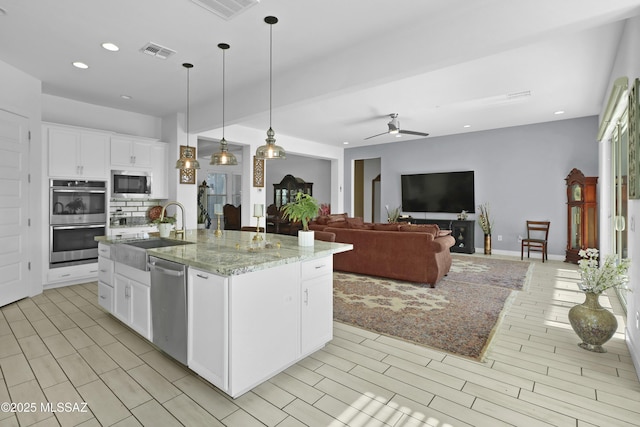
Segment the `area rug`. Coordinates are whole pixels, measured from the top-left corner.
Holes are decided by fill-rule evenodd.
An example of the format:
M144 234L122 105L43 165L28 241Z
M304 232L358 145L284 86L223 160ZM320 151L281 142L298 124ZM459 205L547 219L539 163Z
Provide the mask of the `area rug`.
M479 257L454 255L452 267L448 275L433 288L414 283L350 273L334 272L334 319L361 328L481 361L504 310L514 293L527 285L532 264L526 261L516 261Z

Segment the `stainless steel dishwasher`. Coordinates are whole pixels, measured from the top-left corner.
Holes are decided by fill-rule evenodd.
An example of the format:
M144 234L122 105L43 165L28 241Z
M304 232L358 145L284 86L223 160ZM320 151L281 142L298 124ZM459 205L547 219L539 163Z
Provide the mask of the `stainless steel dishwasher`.
M150 256L149 265L151 276L151 284L150 293L153 343L166 353L183 364L187 365L187 314L186 281L186 266L181 264Z

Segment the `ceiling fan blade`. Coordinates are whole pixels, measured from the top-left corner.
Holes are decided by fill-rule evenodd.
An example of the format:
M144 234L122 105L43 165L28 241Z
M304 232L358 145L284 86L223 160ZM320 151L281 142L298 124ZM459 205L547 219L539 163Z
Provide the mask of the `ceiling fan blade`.
M404 134L420 136L427 136L430 134L426 133L413 131L405 130L400 130L399 133Z
M368 137L363 140L366 140L376 137L388 134L388 132L384 132L384 133L379 134Z

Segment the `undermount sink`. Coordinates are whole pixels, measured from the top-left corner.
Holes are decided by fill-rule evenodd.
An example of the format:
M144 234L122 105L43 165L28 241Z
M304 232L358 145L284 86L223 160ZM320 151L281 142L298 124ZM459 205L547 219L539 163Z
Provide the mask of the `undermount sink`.
M180 245L193 244L193 242L167 239L158 238L158 239L153 238L149 239L127 242L124 244L146 249L159 248L163 247L167 247Z

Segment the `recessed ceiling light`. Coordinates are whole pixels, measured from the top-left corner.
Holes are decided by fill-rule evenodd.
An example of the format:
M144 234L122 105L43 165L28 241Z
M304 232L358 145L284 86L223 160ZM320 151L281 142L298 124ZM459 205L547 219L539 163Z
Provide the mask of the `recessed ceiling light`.
M344 145L348 145L350 143L348 141L344 141L343 143Z
M466 128L470 128L471 126L472 125L467 124L462 127Z
M123 99L127 100L131 100L132 98L131 96L123 94L124 95L119 96Z
M114 52L119 50L119 48L118 46L114 44L109 42L106 42L102 44L102 47L107 50L110 51Z
M555 111L554 114L556 115L560 115L565 113L565 111L561 110L557 110L559 111Z
M89 67L88 65L82 62L76 61L77 62L73 62L73 66L80 69L88 69Z

